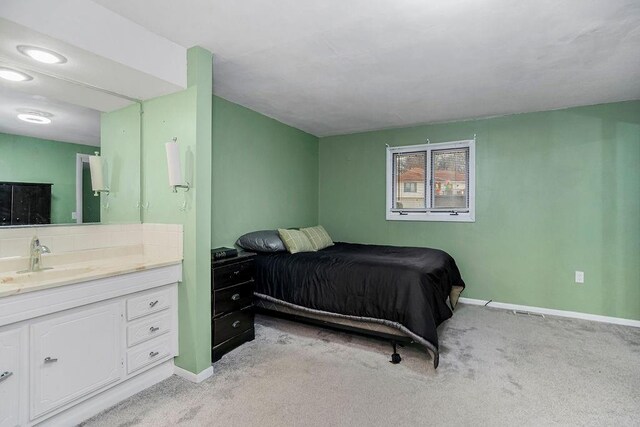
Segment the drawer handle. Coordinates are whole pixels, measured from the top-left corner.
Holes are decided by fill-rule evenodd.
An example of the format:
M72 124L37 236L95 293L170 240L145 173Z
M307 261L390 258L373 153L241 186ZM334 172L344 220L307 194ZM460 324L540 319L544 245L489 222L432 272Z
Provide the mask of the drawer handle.
M233 274L236 275L240 274L240 270L236 270L238 271L234 271Z
M241 322L238 320L234 322L233 321L232 327L234 328L238 328Z
M12 373L14 372L5 371L4 373L0 374L0 382L1 382L7 379L14 374Z
M237 294L232 295L231 299L233 300L231 301L238 301L240 298L240 294L236 293Z
M151 302L150 301L149 305L151 308L155 307L158 303L160 301L156 300Z
M44 363L53 363L58 361L58 359L57 358L47 357L44 359Z
M149 329L151 333L153 333L159 330L161 328L153 326L151 327L149 328L151 329Z
M149 353L149 357L152 358L157 357L155 356L159 355L159 352L155 351L153 351Z

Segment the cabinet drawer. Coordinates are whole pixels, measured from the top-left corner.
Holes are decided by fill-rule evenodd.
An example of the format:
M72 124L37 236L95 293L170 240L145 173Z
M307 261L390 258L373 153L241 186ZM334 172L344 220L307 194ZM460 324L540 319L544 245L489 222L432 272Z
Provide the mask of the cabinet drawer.
M233 337L253 327L254 323L254 315L253 308L251 307L246 309L228 314L214 320L214 346L224 342Z
M214 268L213 271L213 287L215 291L230 286L238 284L252 280L254 278L255 270L255 266L253 260L250 260L226 266Z
M127 346L130 347L149 340L169 332L171 328L171 314L168 310L159 314L150 316L148 318L140 319L132 323L127 326Z
M149 365L163 360L172 355L171 348L171 335L166 335L139 345L127 352L127 373L130 374Z
M153 313L161 311L167 308L171 305L171 295L168 289L146 294L127 299L126 306L127 304L127 320L135 319Z
M219 317L222 315L239 310L245 307L252 305L254 284L253 281L214 291L214 317Z

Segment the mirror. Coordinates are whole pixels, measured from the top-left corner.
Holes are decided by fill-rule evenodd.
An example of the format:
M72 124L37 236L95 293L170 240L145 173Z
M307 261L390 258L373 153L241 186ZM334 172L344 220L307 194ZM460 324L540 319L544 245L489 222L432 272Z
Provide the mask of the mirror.
M100 199L92 194L89 168L89 155L100 151L100 112L46 97L22 92L3 82L0 88L0 226L100 222Z
M60 224L75 224L109 222L140 222L140 154L139 105L135 100L85 83L82 72L93 75L100 66L99 60L87 53L7 20L0 19L0 141L0 227ZM89 157L101 153L102 174L104 181L102 188L110 191L93 192ZM29 51L24 46L40 46L61 54L60 62L39 63L29 56ZM119 120L124 110L128 121Z

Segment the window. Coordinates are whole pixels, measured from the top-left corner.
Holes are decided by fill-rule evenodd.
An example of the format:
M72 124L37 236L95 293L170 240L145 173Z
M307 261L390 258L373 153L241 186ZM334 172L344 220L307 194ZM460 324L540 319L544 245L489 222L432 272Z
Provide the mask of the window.
M417 191L417 182L404 182L404 192L407 193L416 193Z
M475 140L466 140L442 143L387 148L387 220L450 221L471 222L475 221Z

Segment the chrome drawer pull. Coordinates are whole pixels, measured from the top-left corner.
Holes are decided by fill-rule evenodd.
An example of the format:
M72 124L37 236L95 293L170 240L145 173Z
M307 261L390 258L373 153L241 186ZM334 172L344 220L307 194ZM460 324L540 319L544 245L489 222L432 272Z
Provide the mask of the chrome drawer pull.
M150 351L149 357L151 358L155 357L160 353L156 351L152 351L151 353Z
M149 305L151 308L155 307L159 301L157 300L150 302Z
M234 275L238 275L240 272L240 270L235 271L233 273Z
M233 321L232 327L234 328L238 328L241 322L238 320L234 322Z
M0 374L0 382L1 382L7 379L14 374L12 373L14 372L5 371L4 373Z
M153 326L149 328L150 332L152 332L152 333L157 331L161 328Z
M56 358L47 357L44 359L44 363L53 363L58 361L58 359Z
M240 298L240 294L235 293L237 294L232 295L231 299L233 300L231 301L238 301Z

